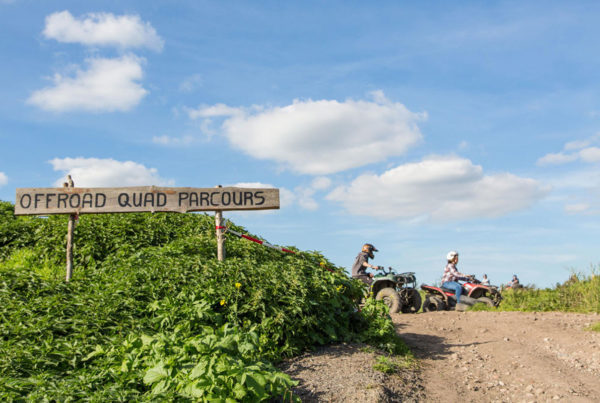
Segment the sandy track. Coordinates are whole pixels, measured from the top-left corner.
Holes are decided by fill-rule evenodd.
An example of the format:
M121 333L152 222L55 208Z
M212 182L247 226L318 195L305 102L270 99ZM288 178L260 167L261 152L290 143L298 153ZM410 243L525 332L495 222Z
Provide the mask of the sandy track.
M555 313L489 312L450 312L391 315L399 334L410 346L420 363L420 370L407 368L396 374L389 375L373 370L377 354L360 345L344 344L323 347L282 363L280 367L300 383L293 391L305 402L532 402L562 401L567 402L600 402L600 334L583 329L600 320L598 315Z
M401 336L410 346L422 364L421 378L427 401L537 402L554 401L583 402L600 402L600 334L583 330L589 325L600 320L600 316L559 313L483 312L436 312L413 315L393 315L393 319Z

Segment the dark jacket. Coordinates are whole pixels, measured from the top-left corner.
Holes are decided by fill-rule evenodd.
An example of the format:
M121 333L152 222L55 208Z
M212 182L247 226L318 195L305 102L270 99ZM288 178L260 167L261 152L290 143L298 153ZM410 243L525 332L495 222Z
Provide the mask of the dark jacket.
M368 268L363 265L364 262L368 262L369 257L367 252L360 252L357 256L354 263L352 267L352 277L362 276L363 275L367 275L366 269Z

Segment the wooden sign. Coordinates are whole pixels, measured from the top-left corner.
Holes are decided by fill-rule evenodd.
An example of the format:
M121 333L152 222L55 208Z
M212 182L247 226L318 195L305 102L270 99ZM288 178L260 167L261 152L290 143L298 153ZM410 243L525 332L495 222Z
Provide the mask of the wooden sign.
M75 187L51 188L16 188L15 215L81 214L151 212L173 212L247 210L280 209L279 189L269 188L246 188L228 187L206 188L173 188L149 186L145 187L87 188Z

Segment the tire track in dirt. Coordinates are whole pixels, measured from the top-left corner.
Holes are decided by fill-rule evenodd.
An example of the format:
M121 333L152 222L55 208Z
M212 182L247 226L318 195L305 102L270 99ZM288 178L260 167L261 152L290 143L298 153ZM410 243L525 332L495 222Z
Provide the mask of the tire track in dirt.
M487 312L447 312L420 313L415 315L397 314L392 316L398 332L411 348L422 364L421 377L428 401L544 402L549 401L587 402L600 402L600 333L583 330L589 325L600 320L599 315L557 313Z

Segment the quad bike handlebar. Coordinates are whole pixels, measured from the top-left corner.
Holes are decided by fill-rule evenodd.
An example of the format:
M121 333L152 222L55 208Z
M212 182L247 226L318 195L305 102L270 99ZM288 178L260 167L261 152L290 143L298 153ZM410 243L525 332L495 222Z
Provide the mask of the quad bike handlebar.
M381 271L383 275L392 274L394 274L392 267L388 267L388 270L386 271L384 266L377 266L376 269Z

